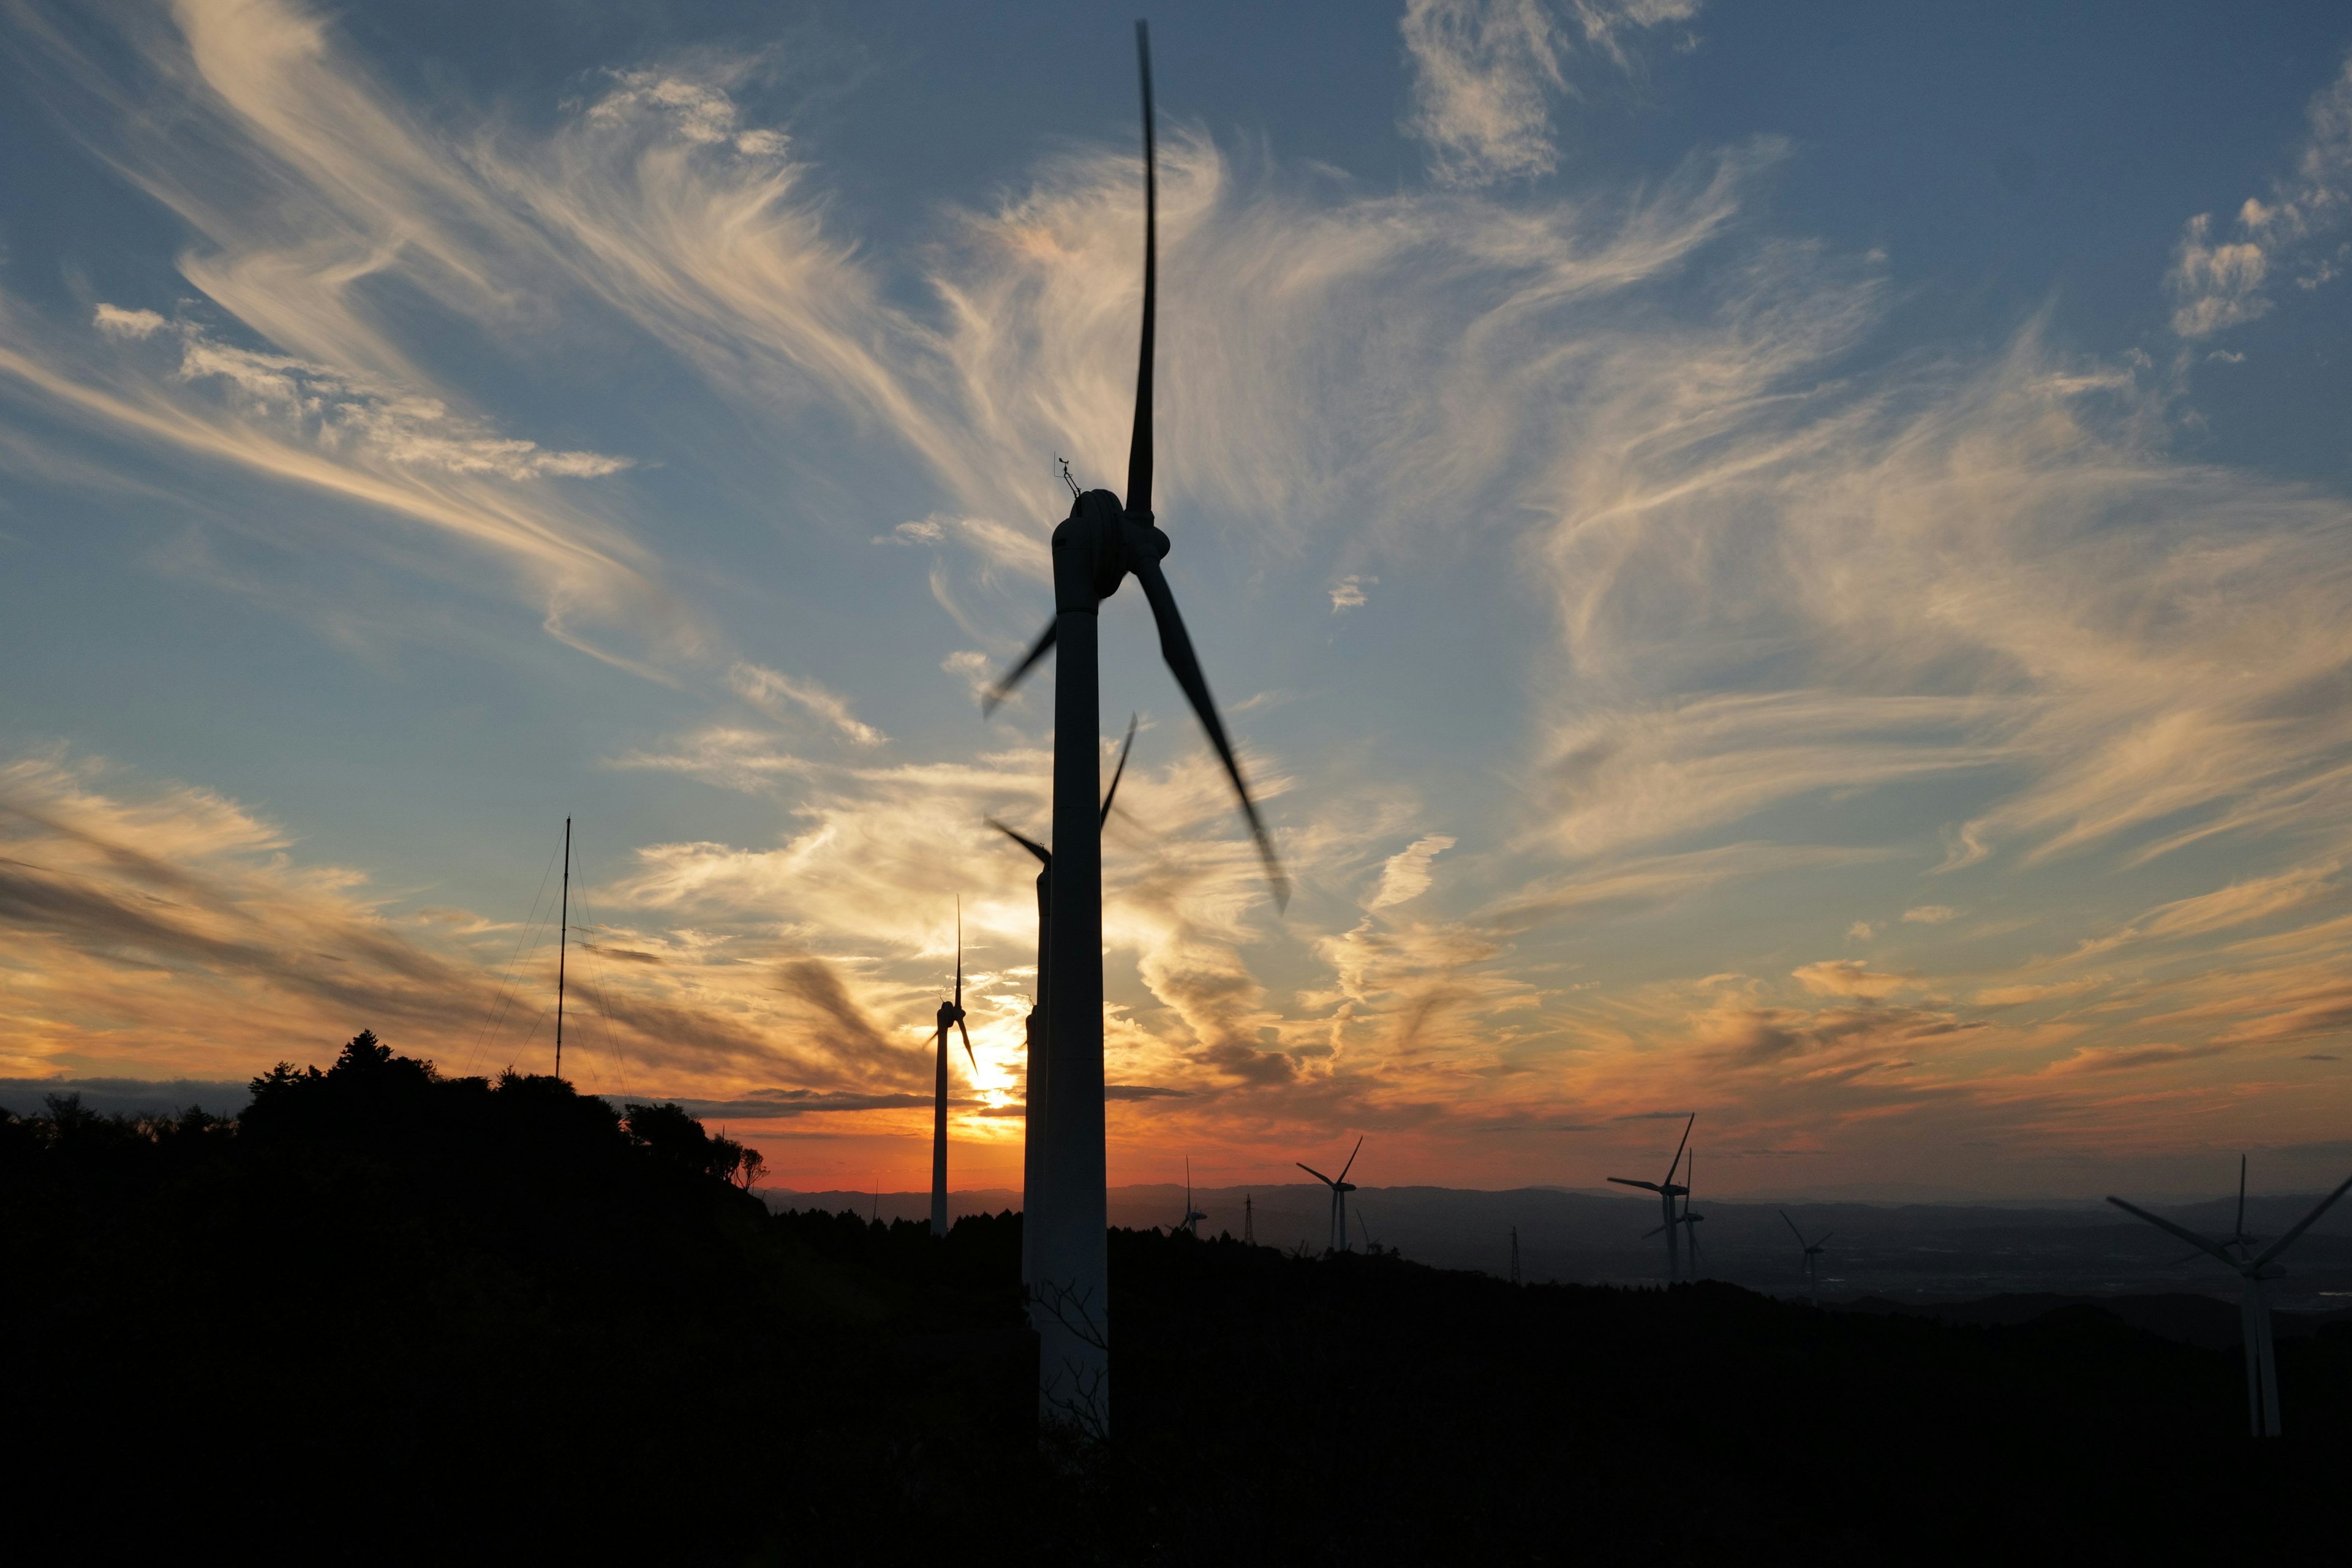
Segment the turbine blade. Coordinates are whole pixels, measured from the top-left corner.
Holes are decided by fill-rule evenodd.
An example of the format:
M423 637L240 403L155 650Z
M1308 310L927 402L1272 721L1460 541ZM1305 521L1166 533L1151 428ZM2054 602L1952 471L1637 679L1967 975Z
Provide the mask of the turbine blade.
M963 975L961 963L963 946L961 934L960 893L956 901L956 916L958 944L954 998L960 1023L962 1011L961 998L963 984Z
M1612 1183L1639 1188L1655 1193L1662 1190L1658 1184L1633 1179L1612 1177L1605 1179Z
M2236 1220L2232 1234L2233 1238L2242 1238L2245 1235L2243 1222L2247 1181L2247 1157L2242 1153L2241 1167L2241 1182Z
M1098 820L1098 828L1107 823L1136 735L1138 716L1131 714L1130 721L1109 788L1104 798Z
M997 819L992 817L986 819L988 824L1031 852L1040 862L1047 866L1051 864L1051 852L1039 843L1015 831Z
M2214 1257L2234 1270L2240 1268L2239 1263L2221 1247L2204 1237L2171 1221L2163 1218L2110 1194L2106 1201L2189 1243L2206 1254Z
M1302 1163L1298 1163L1298 1167L1327 1184L1337 1187L1332 1178L1327 1176L1311 1167L1305 1166Z
M1160 630L1163 657L1187 697L1231 779L1258 848L1278 908L1286 908L1290 886L1244 779L1207 687L1187 633L1157 557L1148 550L1138 552L1133 570L1143 587Z
M1344 1183L1355 1157L1360 1151L1363 1137L1360 1135L1359 1142L1351 1152L1349 1159L1344 1165L1338 1180Z
M2319 1202L2305 1217L2258 1257L2253 1262L2258 1269L2279 1255L2308 1228L2348 1190L2352 1190L2352 1177L2347 1177L2346 1181Z
M971 1063L972 1071L976 1074L976 1057L973 1053L971 1043L961 1012L959 1012L957 1026L966 1047L968 1059Z
M1695 1118L1695 1111L1686 1121L1685 1132L1679 1142L1674 1162L1665 1176L1665 1182L1669 1184L1673 1184L1676 1169L1680 1166L1682 1158Z
M982 700L983 716L991 715L1031 669L1055 645L1057 635L1057 621L1049 623L1043 634L1017 665L991 688Z
M1812 1246L1817 1249L1824 1246L1826 1242L1834 1233L1827 1233L1818 1241Z
M1141 323L1137 389L1125 505L1129 515L1140 520L1150 519L1153 470L1153 367L1156 322L1156 145L1147 24L1137 20L1137 41L1142 110L1146 209L1146 237Z
M1801 1247L1806 1245L1800 1230L1794 1226L1793 1221L1787 1215L1785 1211L1780 1211L1780 1215L1793 1235L1800 1242Z
M1660 1234L1668 1227L1663 1225L1643 1234L1641 1239L1649 1239Z

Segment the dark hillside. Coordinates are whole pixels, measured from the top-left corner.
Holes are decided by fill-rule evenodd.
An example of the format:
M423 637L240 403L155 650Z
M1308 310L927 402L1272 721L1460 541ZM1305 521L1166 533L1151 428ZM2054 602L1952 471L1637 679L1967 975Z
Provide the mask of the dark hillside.
M0 1223L10 1375L10 1541L20 1549L145 1555L201 1540L259 1560L488 1555L669 1562L1344 1563L2051 1560L2106 1562L2221 1548L2256 1520L2274 1551L2309 1555L2352 1445L2352 1335L2335 1326L2281 1343L2287 1439L2262 1449L2247 1440L2236 1352L2158 1339L2095 1303L2014 1301L1943 1316L1813 1310L1721 1284L1645 1290L1511 1285L1373 1255L1318 1259L1150 1231L1112 1232L1115 1447L1087 1457L1040 1446L1029 1417L1034 1371L1017 1302L1018 1216L967 1216L948 1238L823 1212L772 1215L742 1190L743 1154L671 1107L608 1108L551 1079L446 1079L362 1037L330 1070L268 1074L240 1121L93 1117L71 1103L0 1124ZM2229 1499L2226 1510L2177 1511L2179 1498Z

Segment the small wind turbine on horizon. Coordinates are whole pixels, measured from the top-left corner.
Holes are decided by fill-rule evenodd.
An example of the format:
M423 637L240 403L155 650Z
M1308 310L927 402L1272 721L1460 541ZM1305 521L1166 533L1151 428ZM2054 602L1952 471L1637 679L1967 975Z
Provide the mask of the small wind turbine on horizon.
M976 1078L976 1058L970 1041L961 999L963 985L960 896L956 904L957 955L953 999L941 1002L937 1017L934 1144L932 1165L931 1226L933 1237L944 1237L948 1232L947 1146L949 1092L949 1033L951 1026L960 1033Z
M1103 489L1080 492L1052 538L1055 619L983 705L990 710L1050 650L1060 662L1054 700L1054 832L1052 954L1046 994L1049 1035L1047 1117L1037 1180L1025 1197L1030 1268L1028 1310L1040 1337L1040 1415L1101 1441L1110 1436L1101 855L1096 802L1099 778L1099 608L1130 574L1139 580L1157 626L1163 656L1227 771L1280 906L1287 903L1287 882L1229 742L1161 566L1171 543L1152 514L1154 345L1157 301L1156 153L1148 30L1139 20L1136 39L1142 103L1145 238L1138 375L1125 500Z
M1687 1194L1687 1187L1675 1184L1675 1173L1680 1169L1696 1113L1690 1115L1668 1172L1661 1184L1634 1179L1610 1177L1608 1181L1656 1193L1660 1195L1663 1207L1663 1225L1643 1236L1644 1240L1664 1231L1666 1237L1669 1283L1675 1281L1680 1276L1679 1228L1675 1199Z
M2245 1163L2242 1155L2240 1203L2231 1236L2220 1243L2110 1194L2107 1202L2193 1245L2200 1253L2210 1255L2240 1275L2242 1284L2241 1301L2251 1431L2254 1436L2279 1436L2281 1430L2273 1333L2264 1286L2287 1273L2273 1262L2352 1187L2352 1176L2320 1200L2305 1216L2259 1255L2252 1251L2254 1239L2244 1231Z
M1047 976L1051 952L1051 888L1053 855L1047 847L992 816L988 824L1031 853L1041 863L1035 884L1038 911L1037 994L1025 1024L1024 1191L1024 1224L1023 1228L1022 1284L1026 1292L1034 1281L1032 1244L1035 1230L1024 1220L1031 1195L1041 1189L1043 1151L1046 1142L1046 1108L1051 1038L1045 1005L1048 993ZM1107 823L1136 736L1138 716L1132 715L1108 790L1105 794L1097 822L1097 834Z
M1799 1243L1802 1251L1802 1270L1812 1305L1819 1306L1819 1285L1818 1264L1824 1244L1834 1232L1826 1232L1816 1241L1808 1243L1790 1217L1782 1210L1780 1215Z
M1326 1251L1345 1252L1350 1250L1346 1229L1346 1194L1358 1189L1345 1179L1364 1141L1361 1135L1338 1178L1329 1177L1300 1162L1298 1167L1326 1184L1330 1189L1332 1203L1330 1228L1330 1244Z
M1182 1219L1175 1228L1198 1238L1198 1222L1207 1219L1207 1215L1194 1208L1188 1155L1185 1159L1186 1178L1184 1212Z

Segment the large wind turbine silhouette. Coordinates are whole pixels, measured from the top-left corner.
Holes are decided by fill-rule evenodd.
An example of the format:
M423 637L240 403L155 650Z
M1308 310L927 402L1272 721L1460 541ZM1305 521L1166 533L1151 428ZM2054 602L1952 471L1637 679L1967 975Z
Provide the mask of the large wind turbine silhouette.
M1350 1250L1346 1229L1346 1194L1358 1189L1346 1179L1354 1159L1360 1151L1363 1137L1360 1135L1358 1143L1337 1178L1328 1176L1299 1162L1298 1167L1326 1184L1330 1189L1332 1203L1330 1231L1331 1237L1328 1250L1343 1252Z
M1674 1177L1680 1167L1695 1117L1695 1111L1690 1117L1664 1183L1653 1183L1633 1179L1610 1177L1609 1182L1651 1191L1660 1195L1663 1206L1663 1229L1666 1237L1669 1283L1678 1279L1680 1271L1677 1215L1675 1199L1687 1193L1688 1187L1675 1184ZM1656 1229L1643 1237L1658 1235Z
M2218 1242L2112 1195L2107 1202L2189 1243L2239 1274L2242 1279L2242 1311L2251 1429L2254 1436L2279 1436L2281 1430L2273 1338L2264 1285L2286 1274L2273 1261L2352 1186L2352 1176L2322 1199L2304 1218L2259 1255L2251 1250L2254 1239L2244 1233L2244 1163L2242 1156L2242 1184L2237 1222L2228 1241Z
M1819 1306L1819 1258L1826 1242L1834 1232L1825 1232L1823 1237L1809 1244L1784 1209L1780 1214L1802 1249L1802 1268L1812 1305Z
M1109 1433L1108 1299L1103 1090L1101 858L1096 815L1099 759L1098 610L1130 573L1139 579L1156 622L1163 655L1234 783L1279 904L1286 901L1287 885L1224 731L1160 564L1171 546L1151 512L1153 355L1156 315L1156 159L1147 28L1138 22L1137 43L1142 103L1146 222L1140 339L1126 500L1101 489L1080 493L1052 538L1055 617L991 696L989 709L1051 649L1060 661L1055 696L1054 858L1050 871L1053 916L1046 1005L1049 1025L1047 1114L1039 1181L1027 1196L1024 1231L1033 1231L1029 1314L1040 1335L1040 1411L1044 1417L1102 1439Z
M1049 1079L1050 1038L1045 1005L1051 943L1051 872L1054 856L1048 848L992 817L989 824L1031 853L1042 865L1035 882L1038 910L1037 994L1026 1022L1026 1061L1024 1096L1024 1206L1022 1282L1024 1292L1033 1286L1033 1238L1035 1232L1024 1217L1042 1183L1042 1152L1045 1139L1047 1090ZM1136 736L1138 719L1132 715L1108 790L1105 793L1097 824L1097 832L1107 823Z
M932 1167L931 1226L934 1237L943 1237L948 1233L947 1144L949 1089L949 1033L950 1026L960 1032L975 1076L976 1062L965 1024L965 1013L961 1004L962 980L960 897L957 905L957 963L953 1000L941 1002L937 1018L934 1144Z

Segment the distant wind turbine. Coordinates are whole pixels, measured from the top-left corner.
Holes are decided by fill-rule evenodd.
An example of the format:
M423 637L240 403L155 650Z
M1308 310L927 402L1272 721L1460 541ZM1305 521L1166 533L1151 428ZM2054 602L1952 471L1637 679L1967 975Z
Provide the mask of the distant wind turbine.
M1042 865L1035 882L1038 913L1037 988L1034 1003L1026 1021L1026 1058L1024 1100L1024 1207L1041 1190L1043 1152L1047 1142L1046 1092L1050 1079L1050 1033L1045 1004L1049 992L1047 977L1051 949L1051 891L1053 855L1047 847L992 817L989 824L1031 853ZM1112 779L1097 816L1097 833L1108 819L1135 739L1138 717L1133 714ZM1025 1291L1034 1283L1032 1247L1035 1231L1024 1219L1023 1230L1022 1282Z
M1675 1281L1680 1275L1678 1236L1679 1227L1675 1199L1685 1194L1688 1188L1675 1184L1675 1175L1680 1168L1696 1113L1690 1116L1668 1172L1661 1184L1633 1179L1611 1177L1610 1182L1651 1191L1660 1195L1663 1208L1663 1230L1666 1237L1669 1282ZM1658 1229L1645 1234L1643 1238L1659 1234Z
M937 1035L934 1143L932 1167L931 1226L934 1237L943 1237L948 1233L947 1142L949 1089L949 1032L951 1026L961 1033L975 1077L976 1060L965 1025L965 1012L962 1005L962 945L959 896L957 906L957 963L953 1000L942 1002L938 1012Z
M1780 1214L1802 1248L1802 1269L1812 1304L1819 1306L1818 1260L1826 1242L1834 1232L1827 1232L1816 1241L1809 1243L1783 1209Z
M1695 1184L1695 1149L1689 1152L1684 1165L1685 1184L1681 1215L1676 1223L1685 1227L1692 1279L1696 1279L1699 1276L1701 1252L1697 1226L1706 1217L1690 1207L1690 1190Z
M1189 1155L1185 1159L1186 1175L1186 1192L1183 1218L1175 1228L1198 1237L1198 1222L1207 1219L1207 1215L1194 1208L1189 1165Z
M1029 1315L1040 1336L1040 1414L1102 1440L1109 1436L1108 1269L1105 1123L1101 858L1093 809L1098 778L1100 606L1131 574L1138 579L1159 632L1161 652L1234 787L1278 905L1286 903L1288 885L1224 730L1161 564L1171 547L1152 511L1154 346L1157 306L1156 157L1147 28L1139 21L1137 45L1142 100L1145 238L1138 373L1125 499L1102 489L1079 493L1052 537L1055 618L983 705L990 709L1051 650L1059 661L1054 704L1054 953L1047 996L1052 1082L1039 1179L1027 1196L1025 1231L1032 1232Z
M1331 1245L1326 1250L1343 1252L1349 1250L1346 1227L1346 1194L1358 1189L1345 1180L1364 1139L1360 1135L1358 1143L1338 1178L1328 1177L1300 1162L1297 1166L1325 1184L1330 1189L1332 1203L1330 1227Z
M2242 1279L2242 1311L2251 1429L2255 1436L2279 1436L2281 1430L2273 1335L2263 1285L2286 1275L2273 1261L2352 1187L2352 1176L2323 1198L2305 1217L2261 1254L2252 1253L2252 1239L2244 1234L2244 1163L2242 1156L2241 1198L2237 1222L2228 1241L2220 1243L2112 1195L2106 1201L2190 1244L2239 1274Z

